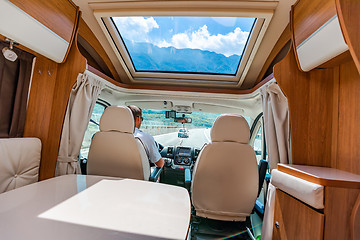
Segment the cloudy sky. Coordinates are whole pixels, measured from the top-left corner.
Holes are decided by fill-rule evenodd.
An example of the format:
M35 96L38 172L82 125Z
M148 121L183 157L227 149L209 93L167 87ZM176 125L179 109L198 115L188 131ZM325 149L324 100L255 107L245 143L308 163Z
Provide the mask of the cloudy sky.
M179 49L188 48L195 49L206 50L229 56L234 54L241 55L251 28L254 22L254 18L247 18L219 17L215 18L209 17L113 17L114 21L122 37L135 42L144 42L153 44L159 47L173 47Z

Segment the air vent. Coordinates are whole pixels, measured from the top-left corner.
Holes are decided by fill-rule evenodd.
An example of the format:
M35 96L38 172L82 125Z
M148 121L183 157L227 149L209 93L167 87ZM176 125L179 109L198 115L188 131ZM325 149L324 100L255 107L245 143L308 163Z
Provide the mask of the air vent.
M173 147L168 147L168 151L167 152L168 154L172 154L173 152Z

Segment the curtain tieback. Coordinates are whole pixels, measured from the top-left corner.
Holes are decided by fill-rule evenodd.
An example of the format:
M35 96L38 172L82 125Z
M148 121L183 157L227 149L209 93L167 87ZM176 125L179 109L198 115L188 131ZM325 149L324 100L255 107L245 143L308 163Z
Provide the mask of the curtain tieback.
M67 163L78 162L78 158L77 157L69 156L58 156L58 162L65 163Z

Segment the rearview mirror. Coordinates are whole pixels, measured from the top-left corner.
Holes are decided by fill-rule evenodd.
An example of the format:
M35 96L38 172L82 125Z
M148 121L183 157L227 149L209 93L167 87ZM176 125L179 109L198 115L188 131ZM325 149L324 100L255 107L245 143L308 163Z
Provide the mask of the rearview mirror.
M188 117L176 117L178 118L174 118L174 122L183 123L192 123L192 119Z

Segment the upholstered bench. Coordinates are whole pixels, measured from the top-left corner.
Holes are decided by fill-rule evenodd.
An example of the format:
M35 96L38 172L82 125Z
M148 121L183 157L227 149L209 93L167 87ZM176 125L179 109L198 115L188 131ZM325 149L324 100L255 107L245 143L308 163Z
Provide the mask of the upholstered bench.
M40 159L41 157L41 143L40 139L36 138L7 138L3 139L0 139L0 193L4 192L26 185L33 183L38 181Z

